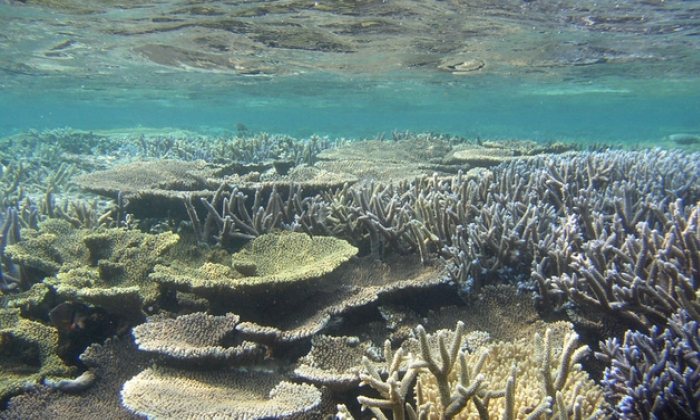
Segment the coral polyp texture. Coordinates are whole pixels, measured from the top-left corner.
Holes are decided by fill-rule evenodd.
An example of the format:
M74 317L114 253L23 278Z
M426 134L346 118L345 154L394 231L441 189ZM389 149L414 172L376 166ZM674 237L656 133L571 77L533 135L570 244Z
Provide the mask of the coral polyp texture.
M218 317L207 315L203 313L195 313L172 319L154 320L134 327L132 331L137 345L142 350L158 353L176 359L191 361L199 361L234 360L238 363L252 362L265 356L265 348L254 343L245 341L237 345L228 346L226 342L233 343L236 325L239 321L239 317L233 314Z
M700 156L676 150L580 151L562 144L542 145L519 141L476 141L432 133L395 132L362 142L314 136L304 139L241 131L213 136L182 131L160 132L145 129L119 133L90 133L67 129L27 133L6 139L0 183L0 418L41 419L43 406L61 418L91 419L96 417L165 419L236 418L345 418L504 419L696 417L697 413L697 325L700 307ZM35 150L27 161L14 158ZM599 348L595 359L587 348Z
M198 372L159 367L147 369L125 383L121 393L123 403L127 408L152 420L168 419L173 420L217 419L248 420L286 417L311 410L321 402L321 392L311 385L305 384L294 384L283 380L277 375L265 372L221 371Z

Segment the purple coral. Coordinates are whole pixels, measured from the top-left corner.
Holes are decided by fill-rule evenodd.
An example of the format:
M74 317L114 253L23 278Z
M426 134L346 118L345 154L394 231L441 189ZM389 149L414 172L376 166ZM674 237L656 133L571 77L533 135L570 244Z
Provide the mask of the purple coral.
M661 419L687 419L700 417L700 332L698 320L693 320L687 311L680 309L670 318L667 328L663 331L658 327L654 327L649 335L635 331L627 331L622 346L616 338L609 339L601 344L601 353L596 353L597 357L611 364L605 371L602 383L605 389L607 401L614 407L614 418Z

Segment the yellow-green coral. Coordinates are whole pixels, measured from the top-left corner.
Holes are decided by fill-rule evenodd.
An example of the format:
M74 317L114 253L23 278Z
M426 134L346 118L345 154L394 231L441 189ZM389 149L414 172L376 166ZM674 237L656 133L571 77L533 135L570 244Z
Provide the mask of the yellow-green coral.
M24 229L27 239L8 247L7 251L15 263L40 270L50 277L44 278L44 284L54 287L60 299L76 301L102 307L113 313L120 314L135 321L142 319L143 315L140 310L143 305L151 305L161 296L157 283L149 279L148 275L166 252L178 242L180 236L169 232L156 235L116 228L99 230L75 229L63 220L50 219L40 225L40 232Z
M173 285L177 288L201 292L223 290L233 290L245 287L258 287L296 282L320 277L332 271L357 253L357 249L343 240L330 237L311 237L304 233L286 232L280 232L262 235L251 242L245 249L233 255L233 266L238 268L238 272L227 265L211 262L207 262L197 267L192 267L176 262L169 266L157 265L151 278L160 283ZM255 274L247 276L243 274Z
M0 308L0 400L16 394L47 377L69 377L75 373L75 369L68 366L58 357L57 350L59 337L56 329L21 317L19 309L15 308Z
M263 283L267 284L289 282L319 277L332 271L357 253L357 248L338 238L318 236L312 237L304 233L288 232L280 232L263 235L257 238L244 249L233 256L234 267L238 264L242 264L248 267L255 266L255 274L236 281L236 285Z
M153 304L160 296L158 284L148 278L148 274L160 259L179 239L178 235L170 232L153 235L120 229L109 229L97 233L84 231L83 245L89 252L89 263L60 272L55 277L46 279L46 283L54 286L59 296L67 300L74 300L102 307L109 311L133 319L140 318L140 306Z

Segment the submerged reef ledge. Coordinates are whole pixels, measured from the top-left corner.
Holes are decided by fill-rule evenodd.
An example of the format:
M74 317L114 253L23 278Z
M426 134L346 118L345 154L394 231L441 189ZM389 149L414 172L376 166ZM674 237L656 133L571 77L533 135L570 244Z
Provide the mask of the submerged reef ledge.
M210 135L181 131L87 132L65 129L23 133L0 140L0 227L0 419L72 418L159 419L367 418L430 419L692 418L700 415L697 338L700 313L700 155L683 150L590 148L523 141L484 141L431 133L395 132L364 141L313 136L303 139L247 131Z

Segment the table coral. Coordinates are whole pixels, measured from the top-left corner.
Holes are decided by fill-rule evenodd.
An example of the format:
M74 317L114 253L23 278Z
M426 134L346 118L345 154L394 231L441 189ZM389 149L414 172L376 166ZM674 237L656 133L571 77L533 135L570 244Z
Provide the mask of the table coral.
M139 349L158 353L173 359L190 362L210 363L225 361L238 364L249 363L260 360L265 356L266 350L264 346L246 341L234 345L235 328L239 321L239 317L231 313L224 316L213 316L202 313L189 314L173 319L156 319L135 327L132 331Z
M13 308L0 308L0 373L0 401L38 384L45 377L60 378L70 378L77 370L73 367L67 366L57 355L59 339L57 329L21 317L19 309Z
M124 386L121 393L123 404L134 412L146 416L152 420L164 419L175 420L198 420L204 418L215 420L249 420L284 417L310 410L321 402L321 392L311 385L305 384L295 384L284 380L280 375L257 371L248 372L228 370L204 371L189 371L170 368L156 367L147 369L127 382Z
M233 264L235 268L239 261L247 265L254 264L256 268L254 276L244 277L236 282L236 285L273 284L299 281L311 278L317 278L332 271L357 253L357 249L346 242L335 238L318 236L312 237L304 233L282 232L275 234L268 234L257 238L241 251L233 255Z
M206 263L199 267L182 272L184 267L178 266L173 269L163 265L157 266L151 278L162 284L170 284L182 288L203 292L208 290L216 292L223 289L238 290L277 287L306 280L316 279L331 272L357 253L357 249L342 240L330 237L311 237L305 233L287 232L277 232L263 235L255 239L246 248L233 255L231 266L248 267L241 269L244 273L233 271L230 266L213 263Z

